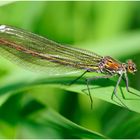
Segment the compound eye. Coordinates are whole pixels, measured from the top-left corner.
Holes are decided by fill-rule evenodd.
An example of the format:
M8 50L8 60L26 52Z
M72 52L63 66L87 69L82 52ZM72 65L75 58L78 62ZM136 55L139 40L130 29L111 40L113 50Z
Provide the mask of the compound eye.
M131 66L129 66L129 70L133 70L132 71L135 69Z
M135 63L134 64L132 60L128 60L127 63L127 68L128 72L133 73L135 73L137 71Z
M128 66L128 70L131 74L132 73L136 72L136 68L135 65L130 65L132 66Z

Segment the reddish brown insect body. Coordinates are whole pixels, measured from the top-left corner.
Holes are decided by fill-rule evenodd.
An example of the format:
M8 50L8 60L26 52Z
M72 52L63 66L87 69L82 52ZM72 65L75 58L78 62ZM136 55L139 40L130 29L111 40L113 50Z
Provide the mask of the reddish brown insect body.
M118 74L127 72L134 73L137 71L136 66L132 61L133 60L129 60L125 65L125 63L121 63L118 61L114 59L109 56L105 56L101 61L101 62L99 66L102 72L106 72L112 74Z
M127 106L119 99L119 98L116 93L117 92L117 88L122 78L125 81L127 90L130 92L128 88L128 81L127 72L131 73L135 73L137 69L136 70L136 65L131 61L133 60L128 60L127 63L122 63L108 56L103 57L95 53L81 49L70 47L65 46L52 41L42 37L26 31L17 28L4 25L0 25L0 52L3 56L8 58L10 60L18 63L18 64L26 66L32 68L33 70L37 69L42 70L46 69L48 73L52 72L53 76L55 74L60 74L60 70L64 75L64 73L69 72L80 70L84 70L84 73L74 81L74 82L81 78L85 73L90 72L96 72L105 74L105 76L94 77L86 79L87 83L87 88L91 101L91 107L92 105L92 98L90 93L89 82L92 80L94 80L102 78L108 78L117 75L119 76L117 83L115 87L112 96L112 100L114 94L125 107Z

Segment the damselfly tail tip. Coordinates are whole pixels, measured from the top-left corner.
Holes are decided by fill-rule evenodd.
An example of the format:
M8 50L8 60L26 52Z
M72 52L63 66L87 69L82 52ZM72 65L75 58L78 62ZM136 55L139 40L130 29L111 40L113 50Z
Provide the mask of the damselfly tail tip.
M4 32L6 29L6 25L0 25L0 32Z

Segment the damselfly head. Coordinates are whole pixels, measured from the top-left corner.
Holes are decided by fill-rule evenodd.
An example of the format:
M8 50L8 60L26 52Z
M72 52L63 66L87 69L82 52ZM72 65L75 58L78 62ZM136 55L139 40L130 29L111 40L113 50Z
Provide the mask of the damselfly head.
M127 71L130 73L134 74L137 70L135 63L131 60L128 60L126 66Z

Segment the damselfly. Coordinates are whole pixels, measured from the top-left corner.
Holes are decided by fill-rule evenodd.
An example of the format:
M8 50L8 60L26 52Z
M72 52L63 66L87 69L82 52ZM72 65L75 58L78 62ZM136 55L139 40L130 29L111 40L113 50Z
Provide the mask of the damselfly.
M56 43L56 42L49 40L45 38L18 28L13 27L4 25L0 25L0 53L12 61L14 61L21 65L24 65L33 69L41 70L46 69L52 71L53 68L53 74L59 73L60 69L67 72L69 71L70 72L78 70L82 70L84 71L82 75L77 78L74 82L79 79L85 74L88 72L93 72L102 73L105 75L103 76L88 78L86 80L88 93L90 97L91 103L91 107L92 105L92 99L89 86L89 81L94 80L102 78L110 78L110 77L118 75L119 77L111 98L113 99L114 96L116 96L123 106L127 107L120 99L117 94L117 89L122 78L125 82L127 91L130 92L129 88L128 87L128 81L127 72L131 73L135 73L137 71L136 66L132 61L133 60L128 60L127 63L122 63L116 60L109 56L105 56L103 57L95 53L81 49L70 47ZM57 72L54 72L54 68L55 70Z

